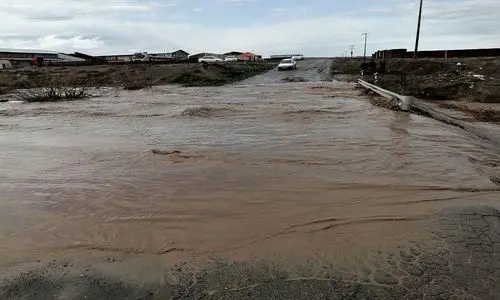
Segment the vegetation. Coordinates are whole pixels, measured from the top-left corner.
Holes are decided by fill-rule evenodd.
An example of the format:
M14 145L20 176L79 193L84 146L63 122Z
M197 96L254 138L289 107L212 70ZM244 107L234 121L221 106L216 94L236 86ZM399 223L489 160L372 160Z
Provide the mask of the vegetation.
M179 83L186 87L199 86L217 86L237 82L256 75L270 70L275 67L274 63L259 61L254 62L250 62L234 64L211 64L206 68L198 68L189 72L186 72L173 79L172 83Z
M128 90L138 90L150 87L154 84L152 80L153 77L150 70L144 68L138 69L129 67L122 72L120 77L121 77L120 81L123 89Z
M51 87L47 88L40 88L21 90L16 91L16 98L23 101L30 102L48 102L67 101L83 99L89 98L91 95L85 87Z
M32 99L46 99L51 98L55 99L66 98L66 94L84 95L87 91L80 92L82 87L94 87L107 86L132 90L137 90L156 85L177 84L184 86L217 86L236 82L269 70L275 67L275 63L260 61L252 61L243 63L219 64L210 64L207 68L203 68L202 64L196 63L189 63L160 65L154 65L85 66L40 68L20 69L15 72L0 72L0 93L20 89L37 89L30 92L21 92L18 97ZM62 87L71 87L71 91Z

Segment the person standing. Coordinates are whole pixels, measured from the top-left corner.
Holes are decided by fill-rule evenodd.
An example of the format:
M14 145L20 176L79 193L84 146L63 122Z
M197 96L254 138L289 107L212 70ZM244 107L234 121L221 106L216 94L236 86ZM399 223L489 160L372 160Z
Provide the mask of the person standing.
M385 74L386 72L386 65L387 67L386 62L384 58L381 62L380 60L380 72L381 74Z
M377 72L377 65L374 59L372 59L369 64L369 74L373 74Z
M366 74L368 65L364 60L361 64L360 68L361 76L364 76Z

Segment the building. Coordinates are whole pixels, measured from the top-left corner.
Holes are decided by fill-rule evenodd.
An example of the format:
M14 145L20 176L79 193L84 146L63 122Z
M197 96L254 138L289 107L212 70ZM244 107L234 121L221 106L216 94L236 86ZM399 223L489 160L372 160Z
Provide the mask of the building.
M95 57L99 60L103 60L107 62L131 62L132 60L133 55L131 54L127 54L125 55L111 55L97 56Z
M243 52L233 51L231 52L225 53L222 55L227 56L237 56L237 57L243 54Z
M41 50L19 49L0 49L0 60L9 61L12 66L25 66L30 65L32 60L35 58L42 58L46 62L78 62L86 60L77 57L52 51Z
M189 55L189 53L183 50L178 50L176 51L171 53L172 57L175 59L188 59Z
M11 69L13 67L10 61L8 60L0 60L0 69Z
M282 54L278 55L270 55L270 60L275 61L286 59L290 59L292 56L292 54Z
M149 57L153 60L163 60L176 59L180 60L187 59L189 55L190 54L182 50L178 50L174 52L156 53L148 53ZM107 62L128 62L132 61L133 54L128 54L122 55L124 54L120 55L112 55L96 56L97 59L106 61Z
M215 57L222 58L225 56L222 54L208 53L204 52L203 53L199 53L189 56L189 59L198 59L205 56L213 56Z
M0 49L0 60L5 60L10 61L11 65L16 66L29 66L33 58L37 57L41 57L45 60L59 60L57 52L41 50L17 49Z
M87 60L82 58L81 58L71 55L60 53L58 53L58 57L59 59L64 61L65 62L84 62Z
M244 54L239 55L238 59L241 60L247 61L250 60L262 60L262 56L254 54L255 53L248 52L242 53Z

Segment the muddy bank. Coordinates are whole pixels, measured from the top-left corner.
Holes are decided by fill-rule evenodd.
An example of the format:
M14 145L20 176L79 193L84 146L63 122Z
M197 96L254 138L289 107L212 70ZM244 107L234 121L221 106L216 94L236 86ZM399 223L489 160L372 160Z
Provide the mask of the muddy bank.
M500 103L500 58L465 58L448 60L440 59L387 59L387 73L379 76L378 85L393 92L415 96L422 99L441 100L462 100L480 102ZM332 69L332 74L346 74L359 75L361 60L346 60L338 59L333 62Z
M178 84L185 86L213 86L226 84L242 80L269 70L276 66L272 63L262 62L252 62L250 63L218 64L212 64L205 68L200 64L156 65L103 66L58 67L42 68L28 68L20 70L5 72L0 72L0 93L16 89L58 86L123 86L128 89L133 90L155 85Z
M453 103L439 104L447 108L452 108L467 113L474 121L489 122L499 122L500 110L500 58L466 58L462 59L420 59L416 60L410 59L387 59L387 74L380 74L376 84L383 88L400 94L413 96L430 101L446 101L453 100ZM343 81L353 81L359 78L361 59L354 60L338 59L333 62L332 69L333 78ZM363 79L373 82L373 77L369 75Z

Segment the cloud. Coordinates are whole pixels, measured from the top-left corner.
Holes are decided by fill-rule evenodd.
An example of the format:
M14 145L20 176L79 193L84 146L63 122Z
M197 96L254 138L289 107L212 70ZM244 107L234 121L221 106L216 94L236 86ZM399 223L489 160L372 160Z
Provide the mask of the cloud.
M139 51L168 51L184 49L190 52L220 52L253 50L264 55L279 53L300 52L307 55L330 56L340 55L352 44L356 45L356 54L361 54L363 39L360 32L369 32L368 51L372 52L380 49L413 47L418 9L418 1L386 0L382 6L379 1L367 1L363 7L353 9L346 6L353 1L341 0L336 2L336 11L324 9L327 0L310 1L306 5L284 6L282 1L274 5L255 0L215 0L217 7L205 6L207 1L195 0L176 1L110 0L103 2L99 0L2 0L0 4L1 46L15 48L39 48L70 52L75 50L95 54L128 53L132 49ZM500 0L425 0L424 5L420 49L495 47L500 39L500 28L497 24L500 17ZM247 17L247 22L239 21L240 17ZM232 16L231 21L224 21Z

